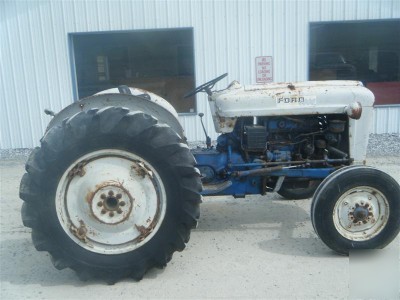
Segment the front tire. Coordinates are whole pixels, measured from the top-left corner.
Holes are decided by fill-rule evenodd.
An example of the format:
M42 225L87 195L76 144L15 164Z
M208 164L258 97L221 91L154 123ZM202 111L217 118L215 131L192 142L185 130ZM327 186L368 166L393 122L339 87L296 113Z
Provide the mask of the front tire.
M201 183L198 173L194 167L195 161L187 146L177 134L167 125L159 124L155 118L141 112L133 112L121 107L108 107L100 110L96 109L78 113L57 126L50 128L41 141L41 147L34 149L26 165L27 172L22 178L19 196L23 199L22 216L24 225L32 228L32 239L37 250L50 252L55 268L61 269L68 267L74 269L82 279L101 278L112 283L123 277L130 277L140 280L147 270L153 267L163 267L171 259L173 252L183 250L190 237L190 229L196 226L199 213Z
M314 194L311 209L311 220L317 234L328 247L341 254L348 254L351 249L377 249L385 247L396 237L400 230L400 186L391 176L379 170L370 167L358 166L349 166L334 172L323 181Z

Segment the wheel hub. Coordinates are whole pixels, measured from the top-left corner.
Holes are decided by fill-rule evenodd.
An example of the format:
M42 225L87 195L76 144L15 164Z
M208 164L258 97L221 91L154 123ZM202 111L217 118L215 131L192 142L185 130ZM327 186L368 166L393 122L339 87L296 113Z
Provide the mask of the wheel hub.
M373 215L372 208L369 203L363 204L356 203L354 209L351 209L353 210L349 212L350 219L354 222L352 223L357 223L361 222L365 224L373 218Z
M134 200L128 191L127 192L124 188L113 185L106 185L96 191L90 199L89 202L91 202L91 209L94 217L101 222L108 224L116 224L124 221L128 219L132 210L133 200Z
M333 217L334 224L339 233L344 237L351 240L360 241L368 240L379 234L386 224L388 219L389 211L388 203L386 197L378 190L374 188L365 186L361 186L349 190L340 197L336 203L334 210Z

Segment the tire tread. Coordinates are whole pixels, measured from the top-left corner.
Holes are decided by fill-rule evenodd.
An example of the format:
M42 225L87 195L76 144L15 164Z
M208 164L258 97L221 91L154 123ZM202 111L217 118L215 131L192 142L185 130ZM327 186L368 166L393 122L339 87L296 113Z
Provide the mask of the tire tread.
M77 113L56 126L49 129L41 140L41 146L33 150L26 164L26 172L21 179L20 190L20 198L24 201L21 212L23 222L25 226L33 228L32 235L33 244L38 251L46 251L50 253L53 265L58 269L72 268L83 281L93 278L101 278L111 285L125 276L138 280L142 279L147 270L153 267L164 267L171 258L174 252L183 250L190 237L190 230L196 226L200 214L199 205L201 201L201 183L198 171L194 167L196 162L182 138L167 125L158 123L157 119L140 111L131 111L122 107L107 107L100 109L93 109ZM177 188L180 192L181 209L178 215L175 233L170 238L170 242L164 249L158 250L156 256L127 267L112 269L99 268L69 257L66 250L59 247L56 241L49 233L46 227L48 225L42 215L42 189L47 180L47 169L61 159L63 151L68 151L68 147L85 145L88 135L94 139L104 136L115 136L115 138L133 139L147 145L152 152L158 153L160 157L159 161L163 161L175 175ZM75 144L71 144L73 140Z

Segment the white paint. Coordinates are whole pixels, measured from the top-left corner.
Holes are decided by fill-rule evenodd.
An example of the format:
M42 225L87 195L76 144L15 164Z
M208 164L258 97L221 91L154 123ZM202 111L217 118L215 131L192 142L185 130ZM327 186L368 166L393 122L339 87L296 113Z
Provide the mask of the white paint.
M389 213L389 204L387 198L378 190L369 186L359 186L349 190L340 197L335 204L333 212L333 222L335 227L339 234L348 239L354 241L367 241L378 235L385 227L388 221ZM354 215L356 211L360 207L367 211L368 216L362 221Z
M130 91L131 91L132 95L137 95L148 94L149 97L148 100L157 104L167 110L179 121L179 119L178 114L174 108L168 101L157 95L151 92L137 88L129 87ZM96 95L107 94L118 94L120 93L118 89L119 88L111 88L113 89L104 90L100 92L96 93Z
M76 243L86 250L97 253L112 255L129 252L145 244L155 235L160 227L166 212L166 193L161 179L157 172L149 163L133 153L121 150L105 149L90 153L80 158L70 165L61 178L58 185L55 199L57 215L61 226L67 235ZM105 200L101 198L102 194L107 195L111 191L115 197L120 193L119 206L122 212L106 210ZM71 178L70 172L79 162L85 162L83 176L76 175ZM138 228L152 228L149 234L141 239L142 234ZM149 173L143 177L137 168L146 168ZM77 235L76 231L84 225L85 231L83 236ZM100 212L104 208L107 213ZM101 208L97 205L103 203ZM121 206L120 200L124 202Z

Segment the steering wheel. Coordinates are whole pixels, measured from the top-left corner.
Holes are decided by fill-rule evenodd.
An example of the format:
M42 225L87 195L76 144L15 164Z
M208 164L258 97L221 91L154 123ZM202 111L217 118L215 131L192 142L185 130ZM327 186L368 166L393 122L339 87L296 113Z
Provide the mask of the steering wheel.
M205 92L209 95L211 95L211 90L217 82L224 78L229 74L227 73L224 74L208 82L203 84L191 91L187 93L182 97L187 98L194 95L199 92Z

